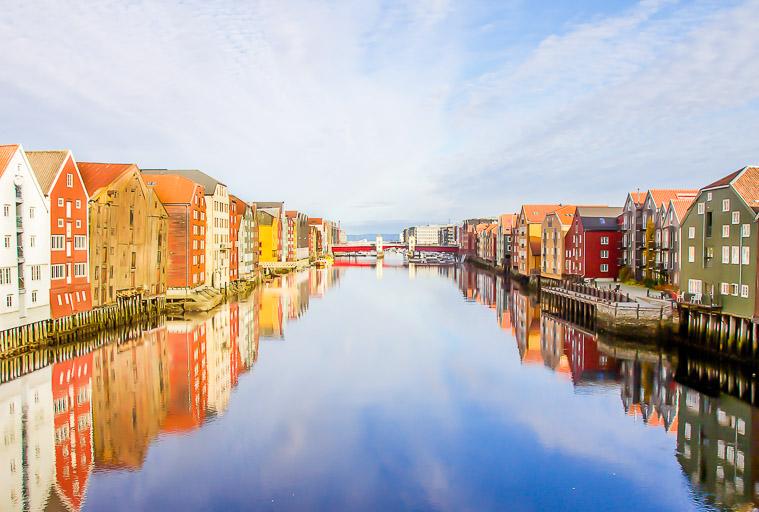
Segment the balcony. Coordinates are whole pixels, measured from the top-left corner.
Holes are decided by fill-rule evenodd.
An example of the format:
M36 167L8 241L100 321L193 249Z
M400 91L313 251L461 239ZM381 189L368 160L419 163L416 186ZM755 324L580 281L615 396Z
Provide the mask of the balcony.
M23 262L24 260L24 253L23 246L19 245L17 247L17 257L19 262Z
M19 216L17 216L16 221L16 229L17 233L19 233L23 232L23 222L21 217Z

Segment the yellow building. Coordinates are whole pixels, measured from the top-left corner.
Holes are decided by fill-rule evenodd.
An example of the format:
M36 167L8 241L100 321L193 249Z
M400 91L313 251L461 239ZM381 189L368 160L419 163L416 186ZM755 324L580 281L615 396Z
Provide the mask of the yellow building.
M565 255L564 242L566 234L569 230L572 224L576 210L576 206L570 205L565 205L546 215L541 226L541 276L545 278L560 280L565 273Z
M544 205L522 205L517 221L517 251L512 256L517 271L520 275L527 276L539 273L542 267L541 262L541 235L543 219L549 214L562 206L558 204L548 204Z
M284 213L284 203L280 202L254 202L256 209L256 222L258 226L259 256L259 263L268 263L285 261L286 252L285 237L283 233L286 229Z

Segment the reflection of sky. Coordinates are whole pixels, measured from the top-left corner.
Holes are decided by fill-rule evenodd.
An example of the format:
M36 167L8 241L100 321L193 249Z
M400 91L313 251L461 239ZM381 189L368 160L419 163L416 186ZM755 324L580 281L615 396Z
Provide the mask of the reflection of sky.
M624 415L618 387L599 389L594 393L575 394L571 382L541 366L521 366L514 338L497 326L493 310L464 302L453 281L421 273L412 282L406 269L384 268L382 280L377 280L375 269L349 269L342 275L341 284L310 304L308 312L297 322L289 324L284 341L262 341L256 370L241 377L225 415L184 436L164 436L154 443L140 472L98 472L91 477L86 507L92 510L235 509L298 509L589 510L687 510L694 507L674 454L676 438L662 429L647 428Z

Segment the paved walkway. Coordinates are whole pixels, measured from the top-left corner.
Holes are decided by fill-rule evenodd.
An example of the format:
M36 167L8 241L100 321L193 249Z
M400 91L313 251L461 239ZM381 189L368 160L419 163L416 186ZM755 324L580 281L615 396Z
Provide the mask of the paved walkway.
M659 291L640 286L631 285L617 282L613 282L609 283L599 283L598 288L608 288L610 285L613 290L618 284L620 287L620 293L629 294L630 298L637 301L661 303L663 302L669 304L671 300L667 294L664 300L661 299L661 292Z

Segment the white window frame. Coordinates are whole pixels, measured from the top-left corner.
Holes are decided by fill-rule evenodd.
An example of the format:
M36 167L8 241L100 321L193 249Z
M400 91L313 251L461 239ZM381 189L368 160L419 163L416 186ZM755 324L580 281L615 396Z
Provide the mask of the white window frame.
M724 224L722 227L722 237L725 238L729 238L730 234L730 225L728 224Z
M728 198L722 200L722 210L723 212L727 212L730 211L730 199Z
M688 238L691 239L695 239L695 228L696 227L692 226L688 228Z

